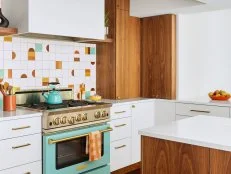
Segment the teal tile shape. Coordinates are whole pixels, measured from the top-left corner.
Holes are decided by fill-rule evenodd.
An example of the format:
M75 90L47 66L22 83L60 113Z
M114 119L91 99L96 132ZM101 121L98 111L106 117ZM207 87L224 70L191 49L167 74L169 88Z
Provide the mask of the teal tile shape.
M95 47L91 47L90 49L90 53L91 55L95 55L96 53L96 48Z
M0 72L0 78L4 78L4 70L1 69Z
M86 91L85 94L85 98L88 99L90 98L91 92L90 91Z
M42 52L43 48L41 43L36 43L35 46L35 52Z

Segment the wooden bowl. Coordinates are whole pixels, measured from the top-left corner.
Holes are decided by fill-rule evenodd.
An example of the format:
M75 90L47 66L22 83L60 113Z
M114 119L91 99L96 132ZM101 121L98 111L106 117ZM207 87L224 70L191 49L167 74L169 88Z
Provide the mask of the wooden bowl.
M230 96L208 96L213 100L226 101L230 99Z

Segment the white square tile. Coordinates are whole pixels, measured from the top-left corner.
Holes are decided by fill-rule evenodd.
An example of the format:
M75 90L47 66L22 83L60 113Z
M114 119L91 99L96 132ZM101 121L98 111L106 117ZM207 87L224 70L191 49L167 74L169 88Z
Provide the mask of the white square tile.
M35 80L35 86L37 87L41 87L42 85L42 78L40 77L36 77Z
M17 61L16 60L12 61L12 68L13 70L22 69L21 65L21 61Z
M24 52L28 52L28 47L26 41L25 43L21 42L20 46L21 44L21 51Z
M63 61L62 64L62 69L68 70L69 68L69 62L67 62Z
M13 86L18 87L19 87L23 86L21 82L21 79L19 78L13 78Z
M4 46L3 44L4 48L2 48L6 51L12 51L12 42L4 42Z
M56 70L56 77L63 77L62 70Z
M50 77L56 77L56 70L50 70Z
M12 61L6 60L4 60L4 69L12 69Z
M36 86L36 82L35 78L27 78L27 85L28 87L32 87Z
M21 78L22 70L12 70L12 77L13 79L17 79Z
M43 69L42 73L43 71L43 77L49 77L50 75L49 70L47 70Z
M21 51L21 44L17 42L15 43L14 41L13 44L12 50L18 52L16 51Z
M40 70L36 70L35 74L36 76L36 78L39 78L43 77L43 70L42 69Z
M43 60L43 53L41 52L36 52L35 54L36 60Z
M22 60L21 61L21 66L22 67L18 68L23 70L24 69L28 69L28 61Z
M12 60L12 51L4 51L4 55L2 56L4 56L4 60Z
M51 61L44 61L43 59L43 70L47 70L51 69L51 67L54 69L50 62Z
M35 63L35 69L38 70L42 70L43 68L43 61L40 61L36 60Z
M23 51L22 53L21 51L20 60L28 60L28 52Z
M30 70L34 70L36 66L35 61L29 61L27 62L28 66L27 69Z

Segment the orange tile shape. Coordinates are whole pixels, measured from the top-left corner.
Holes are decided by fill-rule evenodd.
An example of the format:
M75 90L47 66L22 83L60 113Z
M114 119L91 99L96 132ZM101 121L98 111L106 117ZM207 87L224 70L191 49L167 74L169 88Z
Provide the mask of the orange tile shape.
M80 58L74 58L75 63L76 62L79 62L80 60Z
M8 69L8 79L12 79L12 69Z
M85 75L86 77L90 77L91 75L91 70L89 69L85 69Z
M91 91L95 91L95 88L91 88Z
M27 78L27 75L26 74L22 74L21 77L22 78Z
M34 78L36 73L34 69L32 72L32 75Z
M86 55L90 54L90 47L85 47L85 54L88 54Z
M35 59L35 50L32 48L30 48L28 52L28 60L30 61L34 61Z
M62 61L56 61L56 69L62 69Z
M42 80L42 86L48 86L49 84L49 77L43 77Z
M13 61L16 57L16 54L13 50L12 55L12 59Z
M76 54L80 54L78 50L77 50L73 53Z
M48 44L46 47L46 51L49 52L50 50L50 46Z
M68 87L69 88L74 89L74 85L73 84L69 84Z
M5 36L4 38L4 42L12 42L12 37L10 36Z
M95 62L91 62L91 65L95 65Z
M75 72L73 69L71 72L72 77L73 75L74 77Z

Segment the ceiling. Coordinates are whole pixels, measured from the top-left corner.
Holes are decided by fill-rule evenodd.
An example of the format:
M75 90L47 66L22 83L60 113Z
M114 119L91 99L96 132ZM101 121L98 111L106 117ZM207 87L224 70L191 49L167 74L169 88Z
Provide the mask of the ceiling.
M192 13L201 12L218 10L227 9L231 8L231 0L130 0L131 2L131 13L130 11L131 16L142 17L154 16L164 14L173 14Z

